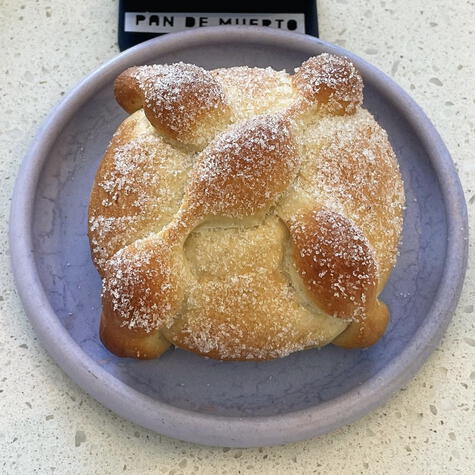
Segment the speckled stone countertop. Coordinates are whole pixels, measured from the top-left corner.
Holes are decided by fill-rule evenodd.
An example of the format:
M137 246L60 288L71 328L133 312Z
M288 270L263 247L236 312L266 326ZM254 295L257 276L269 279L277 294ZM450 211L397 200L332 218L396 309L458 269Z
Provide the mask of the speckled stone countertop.
M475 263L471 254L464 290L453 320L442 342L416 377L383 407L349 426L322 437L281 447L243 450L202 447L166 438L125 421L98 404L71 381L48 356L37 340L23 311L12 280L8 255L7 226L10 199L17 169L38 126L52 108L71 87L92 70L118 53L116 41L117 2L79 1L24 1L2 0L0 12L0 89L3 113L0 118L1 182L0 266L2 270L0 280L0 473L109 473L206 474L285 473L402 474L473 473L474 448L475 376L474 286ZM386 72L402 85L426 111L442 135L457 165L467 198L471 224L475 205L475 160L473 154L475 142L475 102L473 91L475 72L475 5L473 1L413 0L319 0L321 38L350 49Z

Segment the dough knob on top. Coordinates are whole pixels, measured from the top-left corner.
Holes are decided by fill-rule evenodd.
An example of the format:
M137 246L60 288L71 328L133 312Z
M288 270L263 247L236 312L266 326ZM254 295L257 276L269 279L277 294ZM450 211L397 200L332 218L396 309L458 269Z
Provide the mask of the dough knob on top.
M293 257L298 276L302 279L305 288L316 305L327 314L353 322L343 334L350 330L349 334L334 343L350 348L365 347L376 342L383 334L388 321L388 312L386 306L377 300L378 271L373 252L367 239L360 229L343 216L324 208L297 214L288 221L293 251Z
M143 107L146 117L159 133L179 143L200 149L204 147L231 119L231 111L221 86L209 72L197 66L182 63L167 65L154 65L129 68L116 79L114 89L117 101L127 112L131 113Z
M363 101L363 84L361 76L353 64L348 58L324 53L318 56L310 58L297 68L292 78L293 84L303 95L309 104L316 104L318 109L336 115L353 114Z
M220 216L228 218L242 218L254 215L269 208L280 194L289 186L297 171L298 159L296 147L292 139L288 120L281 114L267 114L239 123L221 135L206 148L198 158L191 175L184 202L185 206L204 216Z

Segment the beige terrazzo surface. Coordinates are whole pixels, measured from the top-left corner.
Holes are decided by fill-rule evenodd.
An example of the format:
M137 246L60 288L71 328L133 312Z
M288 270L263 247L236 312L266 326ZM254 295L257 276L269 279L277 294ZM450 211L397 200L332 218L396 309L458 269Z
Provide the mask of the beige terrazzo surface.
M0 117L0 209L2 215L0 233L0 473L89 473L228 474L249 473L438 474L474 472L475 378L475 358L474 303L475 263L471 254L464 291L453 320L443 341L416 377L383 407L349 426L320 438L281 447L243 450L201 447L163 437L122 420L90 398L65 375L47 355L37 340L23 311L12 281L7 244L7 221L10 198L17 169L38 126L62 95L87 73L117 54L116 37L117 3L112 1L25 1L0 0L0 90L3 113ZM457 164L468 202L470 220L473 224L475 205L475 82L475 3L471 1L409 1L319 0L321 37L354 51L394 77L423 107L443 136Z

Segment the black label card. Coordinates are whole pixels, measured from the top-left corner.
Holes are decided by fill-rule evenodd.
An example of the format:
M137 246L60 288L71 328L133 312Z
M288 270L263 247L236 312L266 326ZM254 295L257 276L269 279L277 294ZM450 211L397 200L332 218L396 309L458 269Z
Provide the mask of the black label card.
M287 8L275 5L278 2L235 2L234 6L228 3L219 6L214 2L199 2L199 10L196 2L178 2L166 7L163 2L124 0L120 0L119 9L119 48L123 50L141 42L162 34L210 26L218 26L235 25L267 27L317 36L318 32L316 1L292 1Z

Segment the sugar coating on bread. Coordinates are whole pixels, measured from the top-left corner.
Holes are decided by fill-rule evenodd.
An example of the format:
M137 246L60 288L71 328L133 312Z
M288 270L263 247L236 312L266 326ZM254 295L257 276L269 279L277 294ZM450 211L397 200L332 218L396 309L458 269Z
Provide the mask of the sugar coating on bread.
M294 84L308 101L315 104L319 108L336 115L341 115L352 113L363 103L363 82L355 66L347 58L325 53L318 56L310 58L297 68L292 79Z
M121 249L137 240L145 237L171 221L182 200L183 191L192 162L190 157L166 143L145 118L142 109L125 120L114 135L98 170L96 184L91 195L90 206L89 235L93 257L101 273L108 260Z
M257 212L265 209L275 202L277 196L287 188L294 176L297 169L298 159L297 150L291 135L289 121L280 114L264 114L232 126L218 137L198 156L190 177L189 186L186 191L185 204L206 216L210 215L234 218L252 216Z
M198 148L205 146L218 130L225 126L230 120L230 109L223 90L212 74L202 68L189 64L177 63L169 65L157 65L129 68L118 79L115 86L115 92L119 103L129 112L133 112L143 107L146 117L155 128L170 139L174 140L180 144Z
M396 159L385 132L362 106L362 79L349 59L325 54L306 60L294 75L270 69L239 67L210 71L182 63L131 68L120 75L115 84L116 99L131 115L116 131L97 172L89 209L89 233L93 258L103 279L103 310L101 318L101 339L114 354L146 359L160 356L171 344L215 359L254 360L278 358L299 350L334 343L347 348L367 347L383 335L390 314L378 297L394 265L402 226L404 192Z

